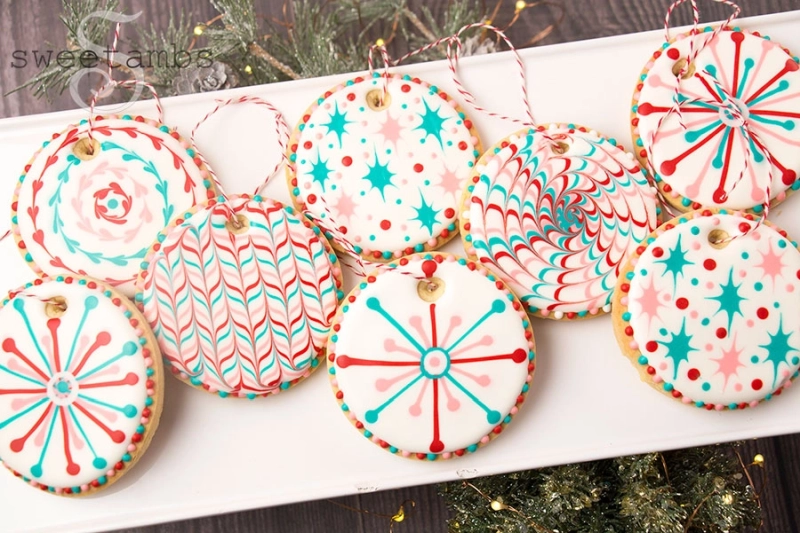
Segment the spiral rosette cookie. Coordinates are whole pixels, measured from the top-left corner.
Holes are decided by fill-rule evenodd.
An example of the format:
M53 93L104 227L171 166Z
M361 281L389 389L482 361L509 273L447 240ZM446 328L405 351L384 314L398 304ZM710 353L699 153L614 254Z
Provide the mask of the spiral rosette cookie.
M695 36L685 34L662 46L647 63L634 93L631 126L638 157L644 166L649 161L659 188L667 200L680 210L696 209L702 206L760 210L766 201L765 192L771 176L771 203L778 203L800 186L800 73L798 59L778 44L760 35L728 27L701 49L682 80L675 75L685 66L692 40L697 50L708 37L703 31ZM680 114L672 111L676 88L679 92Z
M474 126L452 99L438 88L410 76L393 75L387 81L387 95L383 96L384 80L376 73L372 78L359 77L340 85L325 93L304 115L290 140L288 176L290 191L298 208L310 211L326 230L338 229L359 254L374 260L385 260L436 248L456 235L457 205L460 193L480 152L480 146Z
M501 142L483 155L465 191L461 213L461 229L467 253L498 274L522 300L528 312L545 318L570 319L593 316L609 310L611 297L619 269L628 251L656 227L657 210L654 192L648 185L645 174L632 155L617 146L616 142L587 129L569 124L523 130Z
M620 278L614 305L615 332L621 348L639 370L643 380L657 389L685 403L710 410L743 409L780 394L798 375L800 358L800 252L784 231L766 222L754 228L753 215L733 211L711 209L687 213L657 229L632 255Z
M39 279L11 293L0 309L0 459L14 474L35 487L60 495L78 495L91 493L106 487L130 470L147 448L157 427L161 411L162 367L158 349L142 317L129 300L106 285L89 278L60 277Z
M529 320L520 302L498 278L474 262L444 254L415 254L388 265L389 269L371 274L355 288L341 306L328 343L328 369L334 391L343 412L364 436L394 454L425 460L445 459L473 452L501 433L517 413L527 394L534 370L535 345Z
M181 215L174 224L162 232L146 258L137 285L136 301L153 329L163 355L173 374L190 384L221 396L256 398L285 390L307 377L321 362L329 329L341 296L342 274L335 254L316 226L277 201L259 197L240 196L218 201L213 200Z
M95 117L93 131L94 144L87 136L87 121L69 127L46 142L26 166L16 189L12 216L13 228L20 252L37 273L51 275L84 275L102 280L129 296L133 295L134 283L140 264L156 235L180 213L214 196L207 169L188 142L182 139L177 132L152 120L126 115L122 117Z

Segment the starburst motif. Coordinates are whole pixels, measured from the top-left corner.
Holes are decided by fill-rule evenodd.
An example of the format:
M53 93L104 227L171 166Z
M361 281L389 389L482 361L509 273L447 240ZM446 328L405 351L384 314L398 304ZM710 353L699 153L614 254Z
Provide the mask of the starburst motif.
M690 352L699 350L691 346L692 336L687 334L685 326L685 318L682 322L680 331L676 333L670 331L670 340L661 342L667 350L666 358L672 359L674 375L673 379L677 379L680 363L684 361L688 361Z
M778 368L783 363L787 363L787 358L789 353L799 351L799 350L789 344L789 340L794 333L794 331L784 332L781 318L778 329L775 334L769 333L770 340L767 345L761 345L759 346L767 351L767 356L763 362L766 363L772 363L773 367L774 375L773 387L776 387L778 383Z
M755 266L763 270L763 275L772 279L773 285L775 282L777 277L781 276L782 270L786 265L782 261L783 255L775 253L772 248L772 244L770 241L767 253L761 253L761 264Z
M665 265L665 274L672 274L675 288L677 285L677 280L678 276L683 276L683 269L687 266L695 264L685 258L688 252L689 251L682 248L681 240L682 236L679 235L675 248L670 249L666 258L655 262Z
M349 220L354 214L357 205L353 200L349 194L348 194L342 189L339 198L330 206L333 208L336 218Z
M734 315L738 314L742 316L741 303L746 299L739 294L740 289L742 284L736 285L733 282L733 268L730 269L728 281L724 284L719 285L722 292L718 296L708 297L706 299L718 301L719 308L715 314L721 312L726 312L728 319L728 331L730 331Z
M665 306L659 299L661 295L662 291L657 289L653 280L651 280L649 286L647 287L642 286L642 292L634 301L639 305L641 314L647 317L647 322L649 326L653 318L658 316L658 312L660 308Z
M387 110L386 115L386 119L383 123L378 131L379 134L383 135L384 140L387 144L390 143L395 147L397 146L397 142L401 137L402 127L400 124L398 119L395 119Z
M21 452L30 445L41 449L37 463L30 467L31 477L40 478L45 474L45 468L52 468L53 462L48 453L52 442L62 443L66 473L70 476L78 476L83 468L72 455L75 449L82 450L85 445L92 457L90 467L101 471L108 468L110 458L99 456L97 439L103 436L115 444L123 443L127 437L123 431L112 429L101 418L113 423L120 414L131 420L141 414L135 405L119 403L124 396L116 393L120 389L137 385L141 379L133 371L121 376L119 361L139 353L139 346L134 342L128 341L112 352L105 348L116 343L111 334L100 327L93 340L83 333L88 324L102 324L102 317L91 317L98 306L98 298L92 295L84 298L82 315L72 338L61 338L62 318L51 318L46 321L47 333L41 336L35 332L22 297L15 298L12 305L22 320L29 340L34 348L35 354L24 353L16 339L8 336L0 344L4 353L11 354L6 365L0 365L0 372L20 382L19 387L0 389L0 395L11 395L15 398L11 405L13 414L0 421L0 430L13 427L19 432L19 437L11 441L9 450L0 450L5 458L8 454ZM87 424L95 426L101 431L87 431Z
M340 369L358 366L366 366L409 369L393 379L379 379L374 383L377 390L389 394L387 399L364 413L364 421L373 424L379 422L382 412L416 388L419 392L408 412L413 416L419 416L423 410L421 406L430 386L432 390L431 403L433 428L429 451L433 453L441 453L446 447L440 433L440 394L445 394L447 408L452 411L460 410L460 403L449 387L453 388L484 412L486 423L499 424L504 416L482 400L476 392L463 380L469 380L479 387L486 387L492 383L488 375L474 375L460 367L474 363L497 361L510 361L516 364L525 364L530 357L526 350L519 348L510 353L475 355L476 348L493 344L492 336L487 335L465 344L490 317L505 311L507 304L501 299L495 300L487 311L466 329L453 341L449 341L461 324L461 317L452 315L448 330L442 332L438 323L436 303L430 303L428 308L430 327L429 334L422 325L422 317L412 317L409 329L399 323L383 305L378 297L369 297L366 301L367 308L381 316L400 336L398 340L390 338L384 342L385 351L400 354L400 358L384 359L364 359L341 354L336 357L335 364ZM425 268L435 271L437 264L429 259Z
M421 206L417 207L412 207L417 213L416 217L411 219L419 221L421 226L427 229L432 236L434 227L438 222L437 216L442 210L434 210L433 205L426 202L421 190L419 190Z
M710 359L718 364L718 371L714 374L722 374L724 378L723 392L724 391L731 376L736 376L739 368L746 366L739 360L743 350L736 348L736 335L734 335L730 349L723 349L720 358L712 358Z
M385 188L389 186L395 186L391 180L396 175L389 170L389 163L381 164L376 149L375 154L375 162L373 166L368 166L368 174L362 178L369 181L372 187L379 190L382 199L385 201Z
M313 182L319 183L320 187L324 193L326 190L326 183L332 170L327 165L328 161L322 161L319 153L316 162L311 162L312 167L310 172Z
M424 113L417 114L422 118L421 124L414 129L423 131L424 135L423 139L427 139L428 136L432 136L439 142L440 146L443 146L442 134L444 131L444 123L451 117L442 117L439 113L441 106L434 111L428 104L427 99L423 99L425 109Z
M330 122L319 124L327 129L327 133L334 132L339 140L339 145L342 146L342 136L347 133L346 129L348 125L354 122L347 120L347 112L341 113L338 108L338 102L334 102L335 109L329 116L329 121Z
M444 171L440 176L439 186L443 188L447 194L452 194L457 198L461 191L463 182L454 171L452 171L445 165Z

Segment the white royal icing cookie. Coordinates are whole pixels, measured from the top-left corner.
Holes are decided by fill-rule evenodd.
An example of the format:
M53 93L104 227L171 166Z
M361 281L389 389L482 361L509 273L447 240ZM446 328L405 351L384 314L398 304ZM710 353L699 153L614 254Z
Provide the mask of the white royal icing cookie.
M135 279L141 262L154 238L175 216L196 204L214 196L207 169L188 142L172 130L151 120L127 115L123 117L95 117L93 132L97 150L92 156L85 152L89 142L86 121L69 127L45 143L25 168L17 187L12 213L15 236L24 259L39 273L53 276L75 274L93 277L111 285L129 296L133 296Z
M697 407L720 410L751 407L778 394L797 377L800 366L800 253L785 232L766 223L744 235L754 224L752 215L708 210L689 213L662 226L633 255L620 281L615 299L615 330L622 349L639 368L643 378L658 389Z
M53 279L37 280L10 294L0 310L0 457L6 466L31 484L57 494L70 495L85 494L109 485L130 469L147 447L156 429L161 410L162 368L158 349L141 316L126 298L103 284L86 278L59 277Z
M441 90L409 76L392 75L388 82L388 97L383 108L375 99L382 93L383 79L376 73L374 78L355 78L328 91L306 113L295 130L289 148L289 187L297 206L310 211L324 225L331 217L340 231L360 254L375 260L386 260L438 247L456 234L457 203L462 188L480 152L480 145L473 125L460 108Z
M471 453L500 433L517 412L527 393L534 369L534 341L529 322L520 302L495 276L475 263L448 254L416 254L390 264L392 270L370 275L355 288L342 304L328 344L329 372L334 391L342 409L363 435L391 452L407 457L432 460Z
M195 386L220 395L253 398L285 390L308 376L323 360L325 343L341 292L342 274L335 253L314 225L277 201L258 197L238 196L223 202L211 201L184 214L160 234L145 262L137 286L136 300L155 333L166 361L175 375ZM240 218L241 229L230 226L231 212Z
M702 206L760 210L771 166L765 154L767 149L773 160L771 194L773 202L779 202L790 192L800 187L800 72L797 58L777 44L757 34L730 28L723 31L699 52L689 71L692 75L681 80L679 87L684 129L676 112L663 119L672 107L678 82L673 68L685 65L691 39L689 35L681 35L658 50L647 64L634 94L631 125L635 147L643 165L649 157L661 191L670 203L682 210L696 209ZM708 36L702 32L694 38L695 46L700 46Z
M627 252L657 226L657 208L654 191L649 187L645 174L632 155L617 146L616 142L580 126L552 124L518 132L489 150L482 156L464 193L461 220L462 235L467 253L497 273L521 299L529 312L545 318L566 319L590 317L609 310L611 296L618 274Z

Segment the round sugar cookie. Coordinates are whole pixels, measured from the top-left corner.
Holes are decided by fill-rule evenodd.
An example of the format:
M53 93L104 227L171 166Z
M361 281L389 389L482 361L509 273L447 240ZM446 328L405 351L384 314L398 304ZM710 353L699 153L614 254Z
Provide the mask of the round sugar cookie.
M632 254L619 279L614 304L614 327L620 347L638 369L643 379L657 389L685 403L710 410L737 409L752 407L779 394L797 377L800 366L800 252L784 231L766 222L742 236L754 224L752 215L726 210L693 211L660 227Z
M242 195L208 202L182 215L160 234L144 262L137 285L136 302L153 329L165 360L174 375L191 385L225 397L262 397L285 390L301 381L319 366L325 353L325 341L342 292L342 274L337 257L319 229L291 208L271 199ZM232 214L238 222L238 228L232 224Z
M392 75L388 80L388 95L381 104L384 80L376 73L373 78L359 77L333 88L310 107L296 128L289 143L290 164L287 168L290 192L298 209L310 211L326 230L338 229L360 254L372 260L386 261L400 256L437 248L456 235L457 206L460 192L481 150L475 128L455 102L438 88L410 76ZM336 224L325 227L330 219Z
M705 207L761 210L772 166L771 200L773 204L782 201L786 195L800 187L800 72L797 58L778 44L760 35L728 27L700 51L688 72L689 76L678 81L676 74L686 62L692 40L697 48L709 37L703 31L693 37L689 34L680 35L657 50L645 67L634 92L631 125L635 149L643 166L650 159L658 187L668 202L681 211ZM676 85L679 89L684 129L677 113L667 114L673 106ZM744 122L754 135L745 135ZM774 165L769 162L765 150L771 154Z
M361 282L344 301L337 315L328 344L328 369L334 392L343 412L363 435L392 453L406 457L428 460L446 459L475 451L502 432L517 413L527 394L535 367L535 344L529 320L521 304L502 281L476 263L449 254L412 254L388 265L391 270L377 271Z
M93 130L94 149L88 138L86 121L70 126L44 143L26 166L17 186L12 207L13 232L23 257L38 274L90 276L109 284L130 297L134 291L134 282L142 259L158 233L178 214L214 196L208 170L193 148L173 130L152 120L127 115L95 118Z
M14 474L35 487L60 495L85 495L107 487L128 472L146 450L156 430L162 408L163 372L158 348L143 318L128 299L105 284L87 278L59 277L36 281L10 293L0 309L0 459Z
M586 318L609 311L612 292L626 253L657 226L657 206L654 192L648 184L645 173L632 154L626 152L613 141L581 126L552 124L520 131L497 144L482 156L464 192L460 221L462 236L467 253L498 274L520 298L528 312L539 317L558 319Z

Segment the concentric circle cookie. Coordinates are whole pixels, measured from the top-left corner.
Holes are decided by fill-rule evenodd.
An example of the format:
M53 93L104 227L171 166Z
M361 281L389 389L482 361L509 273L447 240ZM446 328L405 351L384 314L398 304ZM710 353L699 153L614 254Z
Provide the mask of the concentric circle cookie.
M753 216L731 211L704 210L688 213L661 226L637 249L624 269L615 293L614 314L615 331L622 350L639 369L642 379L661 391L685 403L716 410L752 407L781 393L798 374L800 367L800 252L784 231L766 222L745 235L741 234L754 226Z
M157 427L162 407L162 366L158 348L142 317L127 298L103 284L87 278L59 277L37 281L10 293L0 309L0 458L11 471L33 486L60 495L87 494L106 487L130 470L147 448Z
M86 121L71 126L43 144L26 166L16 189L12 215L13 229L20 252L37 273L53 276L77 274L102 280L129 296L133 296L135 279L141 262L157 234L178 214L214 196L208 171L189 143L181 138L176 131L147 118L126 116L96 117L93 129L94 145L88 138Z
M338 86L327 92L306 112L293 134L289 146L290 165L288 169L289 188L298 208L310 211L324 226L333 220L325 229L339 229L360 254L373 260L388 260L412 253L436 248L456 235L457 204L460 192L480 152L480 144L471 122L453 100L438 88L410 76L393 75L388 80L388 95L382 100L384 81L377 73L371 78L359 77Z
M137 285L136 301L153 329L163 355L173 374L191 385L223 396L254 398L280 392L301 381L319 366L325 353L325 344L341 293L342 273L336 255L318 228L291 208L268 198L241 196L226 200L212 200L183 214L161 233L146 258Z
M633 97L631 127L637 154L644 166L650 158L659 189L672 205L683 211L705 207L760 210L765 201L764 192L772 170L771 199L775 204L800 186L800 71L797 58L778 44L756 33L729 28L724 30L700 51L684 79L678 80L675 73L685 64L691 42L698 48L709 36L703 32L693 37L689 34L682 35L658 49L645 67ZM678 84L682 103L680 108L685 129L677 112L669 114ZM770 165L767 150L775 164Z
M654 192L648 185L645 174L632 155L617 146L616 142L583 127L554 124L520 131L497 144L482 156L465 190L461 212L461 231L467 253L498 274L520 298L529 312L545 318L566 319L589 317L609 310L612 291L627 252L656 227L657 209Z
M525 399L534 370L534 340L529 321L521 304L502 282L476 263L450 255L434 253L413 255L388 265L389 269L371 274L353 290L340 307L328 345L328 368L334 391L343 412L364 436L391 452L406 457L431 460L444 459L473 452L502 432Z

